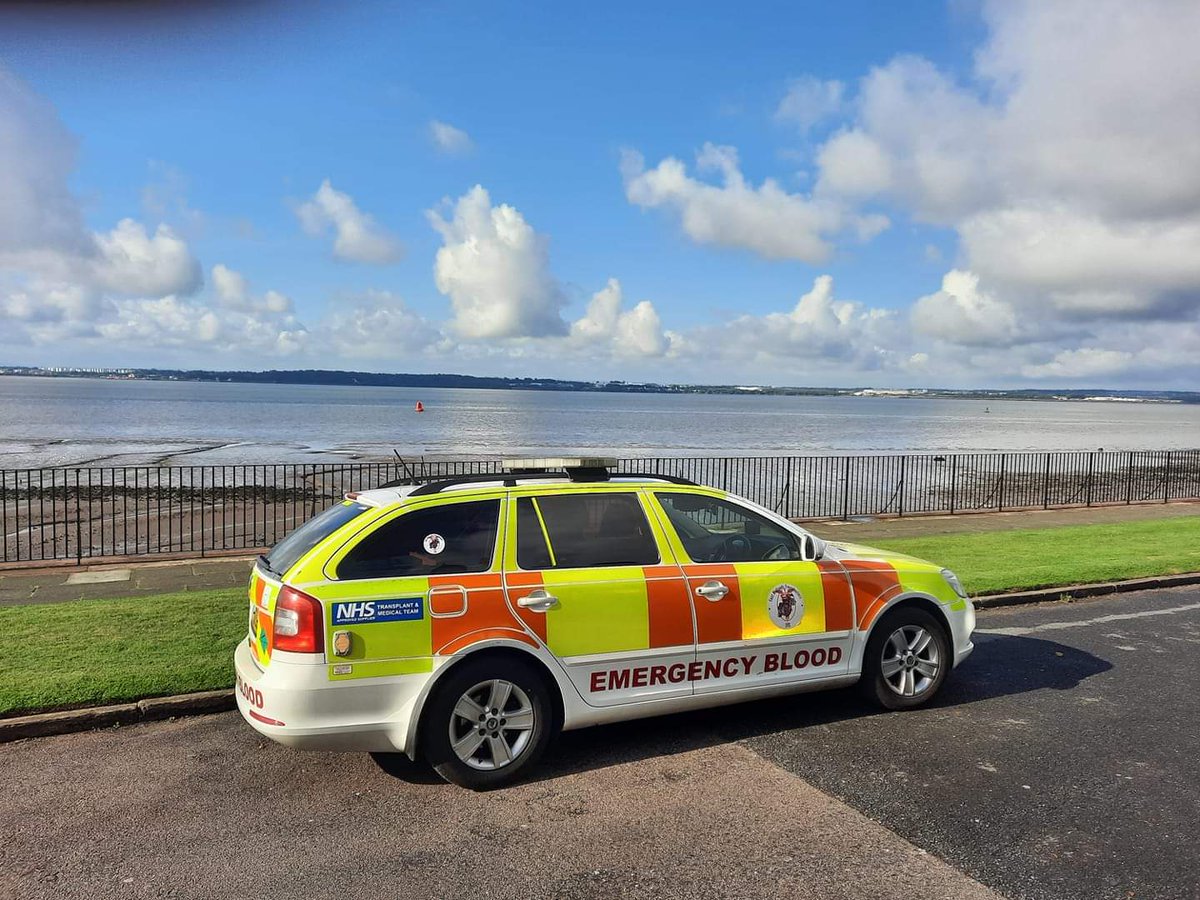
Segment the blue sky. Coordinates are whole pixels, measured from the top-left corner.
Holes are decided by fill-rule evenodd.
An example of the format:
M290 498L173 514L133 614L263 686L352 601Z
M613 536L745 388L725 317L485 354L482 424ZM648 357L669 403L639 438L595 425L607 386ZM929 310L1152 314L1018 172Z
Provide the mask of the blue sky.
M1193 386L1200 271L1176 259L1197 250L1195 174L1167 186L1123 135L1145 132L1149 96L1164 168L1191 166L1198 67L1189 53L1166 69L1152 65L1194 14L1182 4L969 4L338 4L200 3L177 15L156 4L17 6L0 12L0 63L8 82L20 163L0 179L27 198L44 188L77 205L85 244L129 218L141 228L47 265L63 244L0 247L0 327L0 362L348 368L804 384ZM40 167L29 159L60 148L74 146L74 165ZM361 228L338 250L337 206ZM1114 97L1098 65L1111 65L1128 85ZM434 122L459 130L459 144L437 145ZM222 293L214 265L242 278ZM1076 165L1071 155L1092 140L1097 152ZM673 158L684 166L682 183L660 165ZM10 234L38 231L11 213ZM504 236L505 208L518 237ZM1096 266L1115 270L1097 284Z

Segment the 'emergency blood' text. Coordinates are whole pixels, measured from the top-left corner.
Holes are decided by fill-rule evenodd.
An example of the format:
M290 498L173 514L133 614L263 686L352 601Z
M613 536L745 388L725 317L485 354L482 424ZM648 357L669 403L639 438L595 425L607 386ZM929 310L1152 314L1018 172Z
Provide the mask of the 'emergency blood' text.
M590 691L599 692L694 682L712 679L741 677L813 667L838 665L844 654L839 646L797 650L728 658L661 665L642 666L595 671L590 674Z

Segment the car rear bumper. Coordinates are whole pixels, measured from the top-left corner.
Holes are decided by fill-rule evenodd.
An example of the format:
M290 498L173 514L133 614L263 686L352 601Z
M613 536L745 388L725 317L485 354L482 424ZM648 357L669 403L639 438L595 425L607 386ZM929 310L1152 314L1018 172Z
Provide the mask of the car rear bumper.
M259 669L245 640L235 650L236 695L239 713L255 731L281 744L298 749L331 751L412 752L406 745L417 701L428 675L411 675L330 682L326 664L299 664L273 658L267 670Z

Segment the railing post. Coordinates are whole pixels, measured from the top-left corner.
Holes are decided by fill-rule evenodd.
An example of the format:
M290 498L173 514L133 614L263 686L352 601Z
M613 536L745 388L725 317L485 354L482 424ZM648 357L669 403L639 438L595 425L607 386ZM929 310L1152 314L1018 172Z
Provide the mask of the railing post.
M849 498L850 476L850 456L845 456L844 461L843 498L843 511L842 520L848 520L849 514Z
M950 514L955 514L956 510L957 467L957 462L958 454L951 454L951 485L950 508Z
M1133 464L1133 451L1126 451L1126 458L1127 471L1126 476L1126 501L1127 505L1131 504L1132 496Z
M999 483L998 488L998 501L997 510L1002 512L1004 499L1004 492L1006 477L1007 453L1001 454Z
M904 510L905 484L907 453L901 457L901 464L899 484L898 507L898 517L902 517Z
M80 488L80 481L79 474L80 470L77 467L74 471L75 477L75 519L76 557L77 565L81 563L82 558L81 527L81 508L79 492Z
M1096 451L1089 452L1089 463L1087 475L1086 492L1086 506L1090 507L1092 505L1093 483L1093 476Z
M3 543L3 548L0 552L4 562L9 562L8 549L7 483L8 472L0 471L0 539Z
M1048 509L1049 503L1049 485L1052 454L1048 452L1045 455L1045 464L1043 482L1043 509Z
M1163 500L1164 504L1169 501L1172 451L1167 450L1164 476L1164 485Z
M783 512L782 514L789 517L790 510L786 507L786 503L790 496L793 474L793 457L789 456L787 459L784 493Z

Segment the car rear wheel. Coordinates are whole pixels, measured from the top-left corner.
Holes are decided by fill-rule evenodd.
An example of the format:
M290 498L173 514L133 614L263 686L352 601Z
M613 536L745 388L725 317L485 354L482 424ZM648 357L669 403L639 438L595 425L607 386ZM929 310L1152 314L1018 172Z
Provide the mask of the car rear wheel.
M518 660L484 659L462 663L444 679L430 699L423 725L423 751L430 764L446 781L478 791L507 786L536 761L551 738L555 725L550 693L541 674L533 667Z
M944 628L932 614L915 607L902 607L885 614L875 626L865 652L862 687L867 696L889 709L908 709L927 703L939 690L951 666L950 646Z

